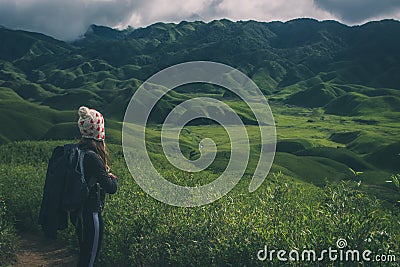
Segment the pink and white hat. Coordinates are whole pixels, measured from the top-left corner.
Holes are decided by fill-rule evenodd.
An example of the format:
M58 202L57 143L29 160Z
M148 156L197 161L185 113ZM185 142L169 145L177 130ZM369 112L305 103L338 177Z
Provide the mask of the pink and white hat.
M105 135L104 120L102 114L94 109L89 109L88 107L82 106L81 105L78 112L79 116L78 125L82 137L86 138L90 138L101 141L105 139Z

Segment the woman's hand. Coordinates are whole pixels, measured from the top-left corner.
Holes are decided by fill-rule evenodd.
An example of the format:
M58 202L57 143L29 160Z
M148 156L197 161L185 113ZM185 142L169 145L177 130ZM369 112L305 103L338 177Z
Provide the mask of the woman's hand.
M109 176L114 179L118 179L118 177L112 173L109 173Z

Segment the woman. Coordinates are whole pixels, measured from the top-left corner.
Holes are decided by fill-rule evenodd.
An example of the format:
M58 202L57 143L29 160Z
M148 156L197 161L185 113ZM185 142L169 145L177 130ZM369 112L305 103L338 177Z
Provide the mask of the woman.
M82 136L79 146L85 153L83 159L84 175L89 187L89 196L77 221L76 228L80 249L78 266L93 266L97 259L103 234L104 227L101 213L104 207L105 193L114 194L117 190L117 177L110 172L107 148L105 142L105 138L104 119L101 113L95 110L82 106L78 110L79 117L78 124L80 132Z

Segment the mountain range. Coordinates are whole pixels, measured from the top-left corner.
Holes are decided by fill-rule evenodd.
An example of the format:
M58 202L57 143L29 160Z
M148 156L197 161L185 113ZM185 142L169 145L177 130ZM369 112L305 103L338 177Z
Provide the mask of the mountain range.
M121 121L126 107L132 95L141 83L159 70L178 63L196 60L206 60L224 63L239 69L253 79L272 104L300 106L313 109L321 109L328 114L344 116L362 116L373 117L378 113L391 120L397 120L400 109L400 21L390 20L370 22L360 26L347 26L335 21L319 21L311 19L298 19L286 22L231 21L224 19L208 22L157 23L144 28L119 30L92 24L83 37L72 42L63 42L42 34L0 27L0 119L10 127L3 128L0 134L0 143L22 139L55 137L65 129L69 129L72 119L79 105L87 105L101 110L113 121ZM210 86L185 86L176 90L161 101L157 115L150 117L155 123L161 122L174 103L187 99L191 93L213 94L222 98L230 96L221 88ZM117 130L121 125L111 123L111 128Z

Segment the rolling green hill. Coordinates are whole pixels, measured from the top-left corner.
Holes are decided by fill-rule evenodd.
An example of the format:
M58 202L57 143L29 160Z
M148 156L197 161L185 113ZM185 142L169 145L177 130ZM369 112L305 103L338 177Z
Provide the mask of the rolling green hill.
M253 21L234 22L225 19L206 23L202 22L156 23L145 28L118 30L92 24L83 38L71 43L62 42L40 34L0 28L0 37L2 41L0 47L0 86L14 90L23 99L59 110L74 110L82 103L106 111L106 115L121 120L126 104L137 87L146 79L159 70L177 63L193 60L210 60L228 64L241 70L254 80L264 93L287 104L313 108L322 107L327 113L348 116L367 115L375 111L390 113L398 112L400 78L397 74L400 70L400 22L387 20L351 27L332 21L319 22L311 19L297 19L285 23L279 22L264 23ZM187 87L182 93L193 93L193 87ZM210 87L204 91L215 93L216 88Z
M239 69L252 78L269 100L276 120L278 137L277 155L273 169L322 186L325 177L330 177L332 181L351 178L349 168L364 172L362 179L382 191L385 187L384 181L393 173L399 171L397 164L400 105L400 21L386 20L350 27L334 21L318 21L311 19L297 19L284 23L280 22L232 21L223 19L210 22L157 23L144 28L119 30L92 24L83 38L67 43L36 33L0 28L0 118L3 123L0 133L0 144L18 140L70 139L79 137L76 124L78 106L85 105L101 110L106 117L107 139L112 143L121 143L121 122L128 102L141 83L158 71L173 64L195 60L209 60L224 63ZM248 106L222 87L200 84L192 84L179 87L162 98L150 116L151 133L148 144L154 154L161 154L157 127L175 106L191 97L208 96L222 100L234 109L247 125L254 149L258 147L259 133L249 125L257 124ZM213 131L220 144L217 160L210 170L217 172L225 166L229 150L226 141L209 120L197 120L190 124L190 134L181 136L184 153L196 151L201 136ZM249 170L256 164L251 161Z

